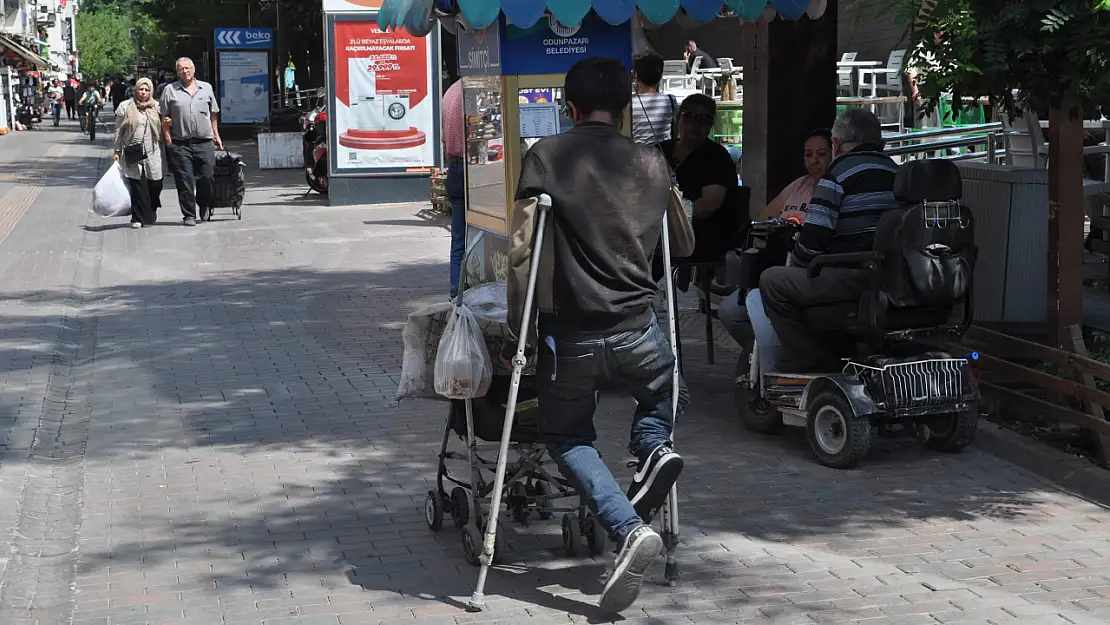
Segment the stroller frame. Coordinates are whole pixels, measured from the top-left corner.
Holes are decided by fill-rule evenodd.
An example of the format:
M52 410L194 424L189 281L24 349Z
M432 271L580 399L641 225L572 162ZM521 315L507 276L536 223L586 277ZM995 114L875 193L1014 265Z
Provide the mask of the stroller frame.
M547 451L541 444L517 444L512 441L513 424L522 376L526 365L527 332L522 331L517 341L501 436L492 485L485 485L480 473L494 463L479 456L472 400L466 400L467 444L471 473L470 483L466 485L445 474L445 459L460 457L445 450L451 432L450 419L445 430L436 491L430 491L426 508L434 506L434 499L439 498L439 513L442 520L443 478L469 490L468 522L463 529L462 540L468 555L475 552L480 568L477 583L467 606L471 611L482 611L486 606L484 592L490 566L500 561L499 552L504 553L504 537L499 541L497 520L503 501L520 510L522 495L528 495L528 488L521 480L529 480L534 484L555 484L557 491L542 493L533 485L533 494L524 500L537 507L542 519L554 510L553 501L578 495L563 476L554 476L543 468L552 461L543 459ZM663 254L669 340L674 358L672 370L672 419L677 422L680 388L679 360L677 350L677 315L671 263L668 224L664 216L662 227ZM538 199L538 215L521 326L527 328L531 325L539 263L552 203L550 196L542 193ZM665 578L670 586L675 586L680 575L675 553L679 542L679 519L675 484L659 514L666 557ZM587 533L591 551L604 552L605 533L580 502L576 509L581 514L582 526L587 532L576 526L573 511L563 517L563 542L571 556L582 533ZM521 459L511 464L507 458L511 448L519 451ZM480 505L489 501L489 518L484 520ZM515 492L505 493L507 482ZM475 547L480 544L480 553Z

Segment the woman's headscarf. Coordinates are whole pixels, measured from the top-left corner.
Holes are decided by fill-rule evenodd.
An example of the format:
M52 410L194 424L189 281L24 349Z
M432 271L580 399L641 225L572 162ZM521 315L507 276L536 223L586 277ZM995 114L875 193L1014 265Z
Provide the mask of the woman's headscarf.
M154 91L152 81L144 76L136 81L134 97L126 103L121 128L125 143L131 143L135 139L144 140L144 132L142 125L145 120L148 125L149 130L156 143L161 139L161 124L157 107L157 102L152 95ZM145 84L148 88L148 99L141 101L139 97L139 87Z

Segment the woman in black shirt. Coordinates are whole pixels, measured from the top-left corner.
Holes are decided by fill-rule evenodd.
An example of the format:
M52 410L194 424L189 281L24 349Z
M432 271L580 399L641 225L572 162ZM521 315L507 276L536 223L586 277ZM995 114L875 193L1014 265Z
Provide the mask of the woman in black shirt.
M725 254L743 243L742 236L747 219L742 202L734 163L727 149L709 138L716 112L716 103L705 94L694 94L684 100L679 109L679 138L666 141L660 145L671 166L683 196L694 203L693 224L695 236L695 252L688 260L694 262L722 262Z

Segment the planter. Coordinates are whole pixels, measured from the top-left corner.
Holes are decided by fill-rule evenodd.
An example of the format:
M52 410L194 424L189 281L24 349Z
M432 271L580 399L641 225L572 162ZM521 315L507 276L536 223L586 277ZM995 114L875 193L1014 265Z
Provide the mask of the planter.
M1045 323L1047 319L1048 171L1041 169L1022 169L984 163L960 162L958 166L963 178L963 201L972 211L976 219L975 239L979 250L974 287L974 313L976 322Z

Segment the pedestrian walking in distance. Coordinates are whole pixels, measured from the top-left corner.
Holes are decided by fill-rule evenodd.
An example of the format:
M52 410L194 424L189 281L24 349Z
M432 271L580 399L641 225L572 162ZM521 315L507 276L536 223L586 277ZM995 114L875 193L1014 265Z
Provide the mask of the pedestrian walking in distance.
M159 104L159 111L162 117L163 138L168 153L170 167L175 179L178 198L185 225L195 226L198 218L205 220L212 210L213 182L216 149L224 149L218 128L219 105L211 84L195 79L195 65L189 57L182 57L175 63L179 80L167 86L163 91Z
M76 107L77 95L76 89L72 81L67 81L63 89L64 100L67 116L69 120L73 120L77 115Z
M64 98L64 90L59 80L55 79L48 89L48 96L50 101L53 126L58 127L60 123L62 109Z
M137 81L134 96L121 104L116 110L117 128L113 159L121 164L129 186L132 209L132 228L138 229L156 223L157 210L160 206L160 196L163 186L162 161L163 138L157 104L153 97L153 82L145 76Z

